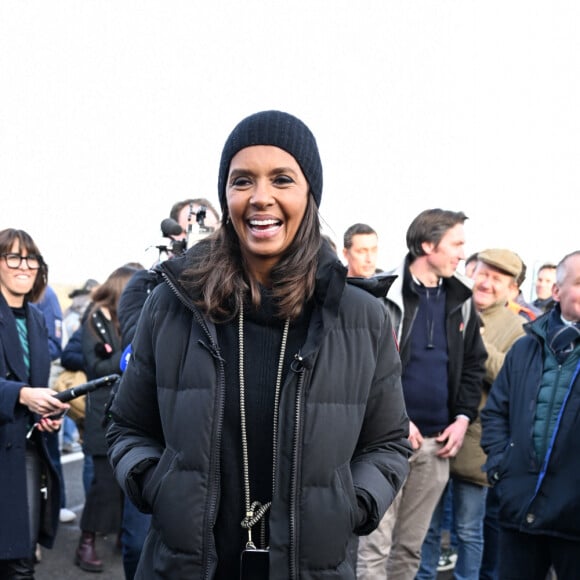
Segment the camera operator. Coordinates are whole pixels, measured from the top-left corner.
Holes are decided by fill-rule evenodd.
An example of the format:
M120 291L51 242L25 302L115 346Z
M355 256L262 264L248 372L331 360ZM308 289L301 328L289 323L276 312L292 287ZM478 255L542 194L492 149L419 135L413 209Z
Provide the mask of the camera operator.
M211 203L205 198L194 198L175 203L171 209L169 217L181 225L183 230L183 239L187 236L188 232L191 232L195 226L193 222L197 220L197 223L201 229L205 228L208 233L215 230L219 227L220 219L219 213ZM177 236L176 239L181 239Z
M177 202L172 206L169 217L161 222L162 235L169 240L167 246L159 246L159 260L151 269L138 272L133 276L123 291L119 302L118 313L124 354L121 364L121 370L123 370L130 352L130 346L142 307L149 294L160 281L155 267L162 259L162 253L169 259L182 255L187 249L219 227L221 218L213 205L205 198L196 198ZM150 516L139 511L129 500L125 498L122 525L122 557L126 580L133 580L141 551L150 523Z
M175 203L170 212L170 217L162 220L161 225L162 236L170 241L156 247L159 251L159 261L172 256L180 255L199 241L214 231L219 226L220 218L218 212L210 202L204 198L194 198Z

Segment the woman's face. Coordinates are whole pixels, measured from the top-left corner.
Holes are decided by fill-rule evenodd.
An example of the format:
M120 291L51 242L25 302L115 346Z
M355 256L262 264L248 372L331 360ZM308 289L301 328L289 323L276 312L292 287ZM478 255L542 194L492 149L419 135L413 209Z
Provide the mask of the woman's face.
M275 146L258 145L242 149L231 160L226 188L226 193L229 216L240 242L241 249L252 274L263 284L267 284L272 267L277 263L294 239L305 214L308 202L309 185L297 162L289 153Z
M22 306L24 302L24 298L32 289L38 273L38 269L30 269L26 260L20 260L20 265L15 268L9 268L6 256L0 259L0 287L3 295L10 307L18 307ZM28 253L26 249L20 247L18 240L14 240L10 252L5 252L8 254L13 254L17 256L27 257Z

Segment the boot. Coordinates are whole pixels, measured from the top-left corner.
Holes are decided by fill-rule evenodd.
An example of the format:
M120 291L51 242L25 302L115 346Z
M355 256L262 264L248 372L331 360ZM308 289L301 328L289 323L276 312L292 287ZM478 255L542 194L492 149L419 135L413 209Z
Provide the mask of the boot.
M102 572L103 568L102 561L97 557L95 546L95 532L90 532L82 531L80 541L75 553L75 558L74 563L83 570L89 572Z

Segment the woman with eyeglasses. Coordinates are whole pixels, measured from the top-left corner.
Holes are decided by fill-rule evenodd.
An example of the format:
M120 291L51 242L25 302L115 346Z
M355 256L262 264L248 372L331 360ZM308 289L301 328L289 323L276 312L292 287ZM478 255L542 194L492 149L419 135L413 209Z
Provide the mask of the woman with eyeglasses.
M3 580L32 579L34 575L34 555L36 543L51 549L54 542L59 515L60 497L58 476L51 462L41 433L58 431L63 419L50 417L62 413L70 407L56 399L52 390L47 388L50 366L48 334L42 313L32 304L42 295L47 283L48 268L31 236L24 231L15 229L0 230L0 529L0 576Z

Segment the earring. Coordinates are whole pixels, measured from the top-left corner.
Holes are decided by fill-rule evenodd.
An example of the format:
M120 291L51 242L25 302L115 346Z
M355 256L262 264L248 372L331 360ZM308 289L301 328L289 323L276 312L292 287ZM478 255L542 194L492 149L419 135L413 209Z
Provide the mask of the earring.
M231 216L230 218L229 214L226 220L226 225L227 225L231 223Z

